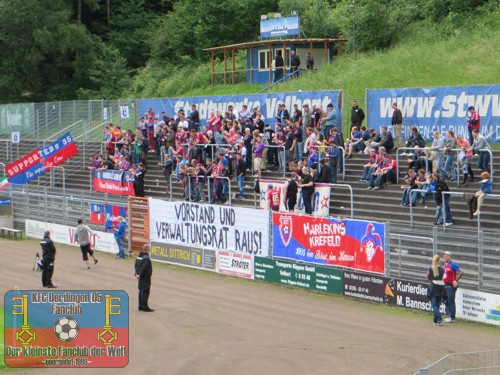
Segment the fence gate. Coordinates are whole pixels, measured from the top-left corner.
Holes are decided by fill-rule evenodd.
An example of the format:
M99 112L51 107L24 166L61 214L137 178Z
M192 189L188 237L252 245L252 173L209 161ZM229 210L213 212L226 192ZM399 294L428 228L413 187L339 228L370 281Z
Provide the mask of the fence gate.
M149 202L148 198L134 197L129 197L128 203L129 221L129 250L131 254L137 254L141 251L144 244L149 244L150 239L149 222Z

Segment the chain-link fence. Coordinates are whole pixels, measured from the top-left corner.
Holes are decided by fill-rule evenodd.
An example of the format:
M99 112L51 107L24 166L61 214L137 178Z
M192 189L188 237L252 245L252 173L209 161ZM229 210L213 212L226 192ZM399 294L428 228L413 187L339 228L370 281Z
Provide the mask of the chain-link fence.
M140 118L139 107L139 101L134 99L121 99L117 100L104 100L70 101L38 103L0 105L0 139L10 139L12 132L20 132L21 139L42 141L67 128L71 131L73 137L79 136L97 125L107 122L119 125L124 129L135 129Z

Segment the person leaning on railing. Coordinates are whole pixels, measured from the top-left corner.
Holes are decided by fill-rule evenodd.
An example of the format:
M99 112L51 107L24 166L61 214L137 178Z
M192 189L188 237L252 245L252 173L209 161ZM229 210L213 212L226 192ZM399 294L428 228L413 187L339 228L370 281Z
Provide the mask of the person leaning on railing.
M473 154L477 155L478 157L477 167L481 172L490 171L490 165L489 167L490 158L490 154L488 150L491 150L491 148L487 141L485 137L480 134L478 129L472 130L473 144L472 143Z

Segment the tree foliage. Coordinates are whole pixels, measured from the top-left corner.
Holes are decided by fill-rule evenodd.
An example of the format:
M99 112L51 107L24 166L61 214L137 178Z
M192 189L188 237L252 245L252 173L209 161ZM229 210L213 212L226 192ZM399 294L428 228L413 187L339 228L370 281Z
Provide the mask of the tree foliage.
M210 55L202 50L209 47L257 40L259 36L260 15L279 11L285 17L293 11L299 11L302 37L314 38L327 37L347 39L347 51L367 51L384 49L392 47L413 33L424 28L444 37L458 33L471 27L470 20L478 15L498 12L498 0L252 0L245 2L238 0L205 1L199 0L0 0L0 102L65 100L80 97L116 97L123 93L134 95L130 90L137 87L137 92L154 92L156 86L168 92L175 91L169 83L169 77L179 77L202 63L204 72ZM150 77L145 91L141 89L144 77ZM205 79L198 78L191 80L191 86L201 83ZM129 79L132 73L136 76L131 85Z

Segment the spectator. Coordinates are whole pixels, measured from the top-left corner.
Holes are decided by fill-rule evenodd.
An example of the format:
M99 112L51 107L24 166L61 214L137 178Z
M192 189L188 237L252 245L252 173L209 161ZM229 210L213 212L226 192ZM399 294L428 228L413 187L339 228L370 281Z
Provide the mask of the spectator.
M457 177L456 169L454 166L454 161L457 160L457 153L453 151L456 147L456 138L454 133L451 129L446 132L446 139L444 147L445 164L444 168L447 176L451 176L450 181L456 181Z
M320 161L320 165L319 182L330 184L334 183L333 182L332 175L332 171L331 167L327 164L325 163L325 159L321 159Z
M305 213L311 215L312 213L312 196L314 192L314 185L312 177L309 173L308 167L302 167L302 179L298 185L302 191L302 197L304 205Z
M289 120L289 125L285 126L285 136L286 136L284 144L285 154L285 160L288 165L288 169L291 170L291 166L294 160L294 153L296 142L295 134L292 127L290 127L294 124L290 121Z
M469 133L469 144L472 145L474 140L472 132L474 130L480 130L480 117L479 112L478 114L473 106L468 106L468 111L472 114L468 117L466 117L467 124L467 128Z
M319 165L315 163L311 165L309 169L309 172L313 180L313 183L317 183L321 182L319 178L318 166Z
M331 172L331 179L332 183L337 183L337 178L339 167L340 162L341 164L342 155L341 150L337 145L336 143L332 142L330 146L328 156L329 160L329 164Z
M443 257L445 262L444 266L444 270L443 281L445 285L445 289L447 297L445 301L445 311L448 316L445 322L450 323L455 322L455 312L456 314L455 297L456 290L458 287L458 280L462 277L464 273L462 269L458 264L451 260L451 252L445 250Z
M299 121L298 121L293 124L293 131L295 135L295 162L301 161L303 157L303 135L302 128Z
M240 111L238 113L238 122L239 120L240 124L244 124L250 117L252 114L253 113L249 110L247 105L245 104L244 103Z
M289 212L293 213L297 200L298 185L297 182L297 174L294 172L290 172L292 173L287 174L287 180L284 186L284 202L286 207Z
M289 120L290 119L290 115L288 111L283 103L279 104L278 105L277 115L275 117L275 118L280 125L283 126L285 125L285 120Z
M379 157L376 153L374 149L371 149L369 158L366 164L363 165L363 171L361 177L360 182L365 182L370 180L370 176L374 173L378 166L379 162Z
M281 202L280 196L280 192L278 188L273 186L274 185L270 184L268 185L267 196L267 205L269 210L275 211L279 211L280 202Z
M338 126L338 115L332 103L327 104L327 110L325 114L325 116L322 120L322 124L324 124L324 133L325 137L328 137L330 133L330 129L331 129Z
M381 127L380 140L378 141L374 140L372 143L373 149L374 147L377 152L380 147L384 147L386 151L386 152L390 152L394 147L394 143L392 135L388 130L387 126L383 126Z
M441 302L446 295L445 286L443 281L443 277L445 272L443 267L440 266L440 258L437 254L433 256L432 265L429 269L427 273L427 278L430 282L428 294L433 312L434 313L433 322L434 325L442 325L442 315L440 310L441 306Z
M246 162L245 161L242 157L241 153L237 153L236 156L236 167L235 174L239 189L239 199L244 200L244 181L247 168Z
M411 192L412 190L417 188L416 182L416 178L417 176L414 170L410 168L409 170L408 168L408 177L405 181L405 185L401 185L401 189L405 189L403 191L402 201L401 206L406 207L410 205ZM412 206L415 206L416 194L412 195L414 196L411 203Z
M489 167L490 157L490 153L487 151L492 149L491 148L487 141L485 137L480 134L478 129L473 129L472 132L473 142L472 146L473 154L477 155L478 157L477 167L481 172L490 171L490 165Z
M407 139L406 143L406 147L409 147L408 148L417 146L420 148L424 148L425 146L425 141L423 137L419 131L417 126L412 126L410 130L411 134L409 138ZM404 152L403 154L401 155L406 156Z
M215 184L216 198L215 203L219 203L223 204L228 201L226 191L225 193L226 187L226 177L228 177L228 172L226 167L224 163L219 163L217 166L217 171L215 175Z
M261 169L262 171L263 163L262 159L263 157L264 147L265 147L262 141L262 138L259 134L255 139L255 143L253 149L253 163L254 163L253 167L255 173L254 177L258 177L259 181L262 177L262 174Z
M475 193L475 197L477 198L477 209L474 213L473 216L481 215L480 214L480 210L483 204L484 199L487 195L492 193L493 186L493 182L490 177L490 174L485 171L481 173L482 182L481 180L481 189Z
M282 51L280 50L276 50L276 53L274 63L275 72L274 75L274 82L276 83L282 80L283 79L284 69L284 61L282 55Z
M359 129L361 128L365 115L362 108L359 107L357 101L353 101L353 103L351 111L351 129L355 126Z
M123 239L125 238L126 232L126 224L125 220L122 216L118 216L117 219L118 224L114 227L114 238L117 244L118 250L119 250L116 257L118 259L123 259L127 256L126 255L123 248Z
M314 68L314 57L310 54L312 53L308 51L306 54L306 66L307 70L313 70Z
M444 168L444 147L445 141L438 131L433 131L433 142L431 147L429 148L432 152L432 157L435 164L433 169L436 173L437 171L444 180L448 177Z
M369 189L380 190L382 189L382 184L389 181L393 184L397 182L397 166L396 161L392 159L390 155L386 154L385 157L381 157L377 170L370 176L369 185Z
M470 182L475 182L474 175L472 170L470 166L472 155L472 149L468 141L464 139L462 135L457 136L457 144L460 148L460 152L458 157L458 161L462 166L463 172L464 174L462 182L460 184L462 187L468 183L467 179L470 177Z
M306 128L311 127L312 119L312 113L310 109L308 104L304 104L303 106L302 119L302 129L305 135L305 132Z
M393 110L392 120L391 124L392 124L397 143L395 147L400 147L403 145L402 132L402 123L403 121L401 109L397 108L397 103L394 102L392 105ZM388 149L386 150L391 150L385 145L384 146Z
M189 130L195 130L195 132L198 132L200 120L199 113L195 104L191 104L191 111L188 118L189 125L188 126Z
M428 185L428 180L426 174L426 170L424 169L419 169L417 173L417 176L415 182L419 190L427 190L429 183ZM420 195L421 199L420 199L419 203L424 204L426 199L427 193L425 192L419 192L414 194L413 193L414 200L413 198L412 203L415 203L419 195Z
M291 50L291 58L290 63L292 78L299 77L300 66L301 60L300 62L300 58L297 54L295 50Z
M435 221L434 225L442 225L444 220L445 226L449 226L453 225L453 220L450 208L450 194L445 194L443 198L443 192L448 192L449 190L447 185L437 172L433 172L431 175L428 190L433 192L435 201L437 206L436 213ZM443 206L444 205L445 216L443 219Z
M162 168L164 177L165 177L167 184L167 188L165 192L166 193L170 193L171 179L172 172L174 165L168 152L165 156Z
M357 147L358 144L362 143L363 139L362 138L362 134L355 125L351 131L351 137L345 144L345 149L348 154L347 153L346 159L352 157L352 153L354 148L354 145L356 145L356 150L360 150Z

